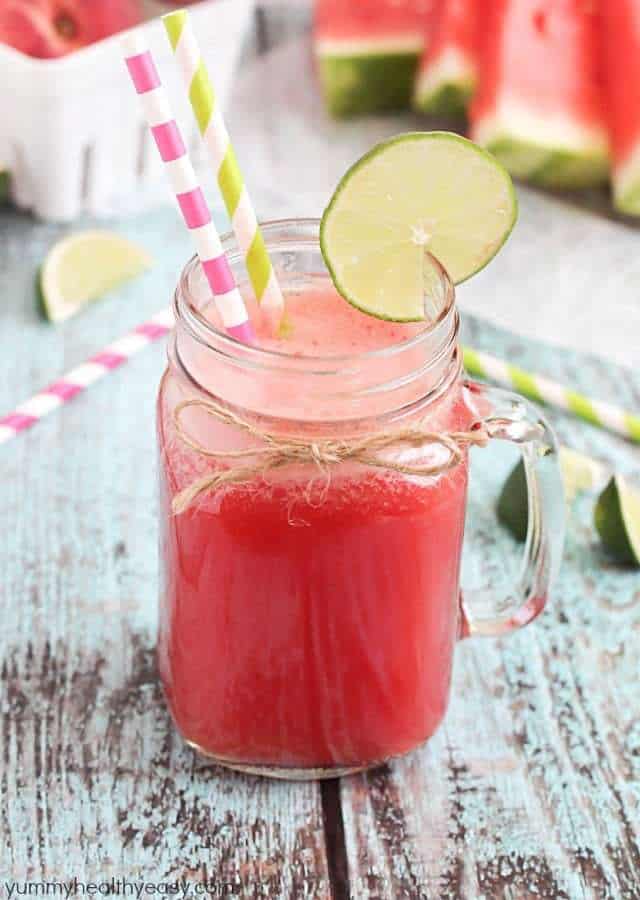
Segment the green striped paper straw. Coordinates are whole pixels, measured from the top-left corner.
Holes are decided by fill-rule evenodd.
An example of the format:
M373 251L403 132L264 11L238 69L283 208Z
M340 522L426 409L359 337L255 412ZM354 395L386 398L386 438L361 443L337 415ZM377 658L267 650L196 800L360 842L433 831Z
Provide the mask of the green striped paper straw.
M216 96L212 82L202 57L187 10L179 10L163 16L164 25L179 68L182 74L196 121L215 168L218 184L239 246L244 256L248 273L256 298L263 308L276 319L282 319L284 302L244 180L242 176Z
M560 408L593 425L609 430L635 442L640 443L640 416L621 409L613 405L592 399L540 375L528 372L494 357L469 347L463 347L464 366L470 375L487 379L512 388L535 402Z

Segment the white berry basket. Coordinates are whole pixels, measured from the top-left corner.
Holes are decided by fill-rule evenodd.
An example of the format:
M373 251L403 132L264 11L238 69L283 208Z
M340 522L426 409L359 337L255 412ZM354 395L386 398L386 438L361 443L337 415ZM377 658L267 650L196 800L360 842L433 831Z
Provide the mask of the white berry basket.
M107 215L119 209L135 207L135 196L149 195L149 187L162 168L125 67L119 34L60 59L36 61L0 43L0 168L10 172L10 191L15 204L46 220L68 221L82 214ZM254 6L254 0L206 0L189 9L222 109L228 98L235 69ZM195 123L162 23L156 18L143 26L175 109L192 149L199 143ZM158 14L168 9L162 3L150 3L147 7Z

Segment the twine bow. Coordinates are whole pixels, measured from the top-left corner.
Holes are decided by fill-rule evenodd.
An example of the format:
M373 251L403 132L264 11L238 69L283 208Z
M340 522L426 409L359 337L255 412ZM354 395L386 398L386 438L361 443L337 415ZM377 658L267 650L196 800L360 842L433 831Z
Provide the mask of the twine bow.
M412 476L436 476L453 468L461 462L468 446L485 446L491 437L484 423L478 423L468 431L438 432L428 431L419 424L413 427L367 434L361 438L320 440L316 441L293 437L282 437L260 429L217 402L210 400L188 400L177 404L174 413L174 421L177 434L184 444L200 455L214 460L219 463L231 463L227 467L213 470L196 479L173 498L172 505L174 514L179 514L188 508L201 495L227 485L247 482L256 477L292 464L314 464L329 482L331 468L348 461ZM180 418L187 408L200 408L215 419L250 435L260 441L261 446L237 450L212 450L205 447L188 434ZM438 446L447 451L447 457L440 462L429 464L417 464L389 459L385 451L425 447Z

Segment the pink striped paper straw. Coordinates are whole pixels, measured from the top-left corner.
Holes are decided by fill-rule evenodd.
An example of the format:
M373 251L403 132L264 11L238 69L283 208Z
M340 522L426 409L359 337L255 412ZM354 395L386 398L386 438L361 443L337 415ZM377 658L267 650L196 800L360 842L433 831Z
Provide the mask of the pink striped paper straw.
M0 418L0 444L4 443L32 426L49 413L71 401L74 397L107 374L120 366L141 350L168 333L173 326L173 314L170 308L162 311L120 338L19 406L11 413Z
M142 105L143 112L159 151L187 227L193 236L200 261L212 292L225 330L240 341L251 343L256 339L246 308L225 255L207 203L188 154L178 124L172 114L168 97L163 87L154 60L139 29L126 33L122 40L127 68Z

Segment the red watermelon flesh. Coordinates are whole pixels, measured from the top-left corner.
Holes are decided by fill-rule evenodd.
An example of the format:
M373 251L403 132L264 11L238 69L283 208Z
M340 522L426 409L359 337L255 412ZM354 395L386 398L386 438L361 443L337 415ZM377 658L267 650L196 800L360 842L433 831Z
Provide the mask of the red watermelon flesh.
M362 39L389 38L395 36L417 36L422 39L423 26L427 14L434 4L429 0L317 0L315 14L315 31L317 39Z
M314 36L314 44L322 88L329 111L337 117L401 109L409 106L417 67L424 45L427 26L435 0L316 0Z
M480 0L439 0L433 19L432 38L425 48L421 63L416 86L415 105L427 113L448 115L463 112L475 88L476 78L476 60L477 24Z
M603 27L603 63L605 92L610 136L612 145L614 202L621 211L633 214L640 214L640 0L607 0L602 5Z
M600 72L599 39L600 20L594 0L484 0L479 45L479 88L471 110L473 138L493 151L515 174L543 184L571 187L600 182L607 176L607 137L604 115L604 103Z

